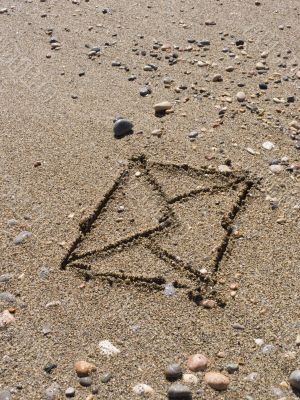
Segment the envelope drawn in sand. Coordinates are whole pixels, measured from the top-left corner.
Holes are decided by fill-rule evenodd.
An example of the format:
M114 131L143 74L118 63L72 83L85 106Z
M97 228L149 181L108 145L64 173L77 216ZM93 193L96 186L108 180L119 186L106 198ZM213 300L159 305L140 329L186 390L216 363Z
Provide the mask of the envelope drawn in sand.
M62 268L75 268L85 271L89 276L114 281L124 281L128 284L141 284L154 288L163 287L167 283L173 283L176 287L197 290L213 281L214 274L218 269L231 238L232 226L236 217L248 195L253 183L246 174L223 173L205 168L195 169L186 165L162 164L148 161L143 156L130 161L123 172L115 182L110 190L96 206L94 213L80 225L80 233L62 262ZM203 269L207 269L207 274L203 275Z

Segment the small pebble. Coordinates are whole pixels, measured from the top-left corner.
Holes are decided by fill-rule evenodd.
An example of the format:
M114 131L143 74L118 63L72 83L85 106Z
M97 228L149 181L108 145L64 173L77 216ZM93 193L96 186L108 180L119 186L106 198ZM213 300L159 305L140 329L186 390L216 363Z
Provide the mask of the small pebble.
M273 142L267 141L265 142L263 142L262 147L266 150L272 150L274 147L275 146Z
M1 390L0 393L0 400L11 400L12 398L11 392L8 390Z
M114 134L115 138L121 138L132 132L133 126L133 124L129 121L125 119L118 119L114 124L113 131L114 129Z
M66 397L71 398L75 396L75 389L72 387L70 387L66 389L65 394Z
M32 236L32 233L28 231L22 231L22 232L18 234L14 240L14 244L19 245L19 244L23 244L26 240Z
M194 372L203 371L208 367L209 361L206 356L205 356L202 354L193 354L195 355L191 355L188 359L187 364L188 369Z
M3 328L4 328L11 324L15 322L15 318L8 310L4 310L1 314L0 312L0 329Z
M102 383L108 383L112 378L112 374L108 372L106 373L104 373L101 377L100 379Z
M133 390L134 394L135 394L142 397L148 397L153 395L154 393L154 391L152 387L148 385L143 383L139 383L133 387Z
M109 341L108 340L104 340L104 341L99 342L99 347L102 353L109 356L115 355L121 352L120 351L117 347L116 347Z
M176 383L172 385L171 386L168 391L168 399L171 400L190 400L192 399L192 395L191 391L188 387L181 384Z
M246 96L244 92L238 92L236 96L237 100L240 102L244 102L246 98Z
M86 376L84 377L80 377L79 380L80 385L84 387L88 387L92 385L92 378L90 376Z
M213 76L212 81L213 82L222 82L223 80L222 76L219 74L217 74Z
M154 105L154 107L155 113L164 112L167 110L171 109L172 108L172 104L171 103L167 101L163 101L163 102L158 103Z
M16 296L9 292L3 292L1 293L0 294L0 302L13 303L16 301Z
M166 379L170 381L174 381L178 379L181 379L183 374L181 366L178 364L171 364L166 368L165 373Z
M218 391L222 391L227 389L229 385L229 378L222 374L218 372L208 372L207 374L206 372L204 379L207 384L212 388Z
M183 374L183 382L190 385L197 385L199 380L197 376L193 374L188 373L184 373L186 374Z
M77 361L74 366L75 371L78 376L81 377L87 376L91 374L92 372L96 370L96 366L92 363L91 363L84 361Z
M225 370L226 368L226 371L230 374L232 374L238 371L239 369L239 365L234 363L229 363L231 364L226 365Z
M167 283L164 288L164 295L168 297L173 296L176 294L176 290L172 283Z
M295 370L290 374L289 378L289 382L293 389L300 390L300 370Z

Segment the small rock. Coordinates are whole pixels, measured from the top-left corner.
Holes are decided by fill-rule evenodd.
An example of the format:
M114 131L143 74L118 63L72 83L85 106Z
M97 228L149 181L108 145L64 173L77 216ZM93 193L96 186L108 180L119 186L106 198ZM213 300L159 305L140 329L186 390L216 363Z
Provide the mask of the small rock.
M0 283L6 283L10 281L13 277L13 274L5 273L7 274L2 274L0 277Z
M238 92L236 96L236 97L239 103L240 102L244 102L246 98L246 96L244 92Z
M188 137L191 139L193 139L197 137L198 137L199 133L196 131L190 131L192 132L188 133Z
M92 385L92 378L90 376L86 376L84 377L80 377L79 380L80 385L84 387L88 387Z
M217 74L213 76L212 81L213 82L222 82L223 80L223 79L222 75L218 74Z
M283 166L281 165L273 164L275 165L270 165L270 167L269 168L272 173L277 174L281 173L283 170Z
M192 395L191 391L188 387L181 384L177 384L178 383L171 385L171 386L168 391L168 399L171 400L190 400L192 399Z
M166 379L170 381L174 381L178 379L181 379L182 375L183 375L181 366L178 364L171 364L166 368L165 373Z
M290 374L289 378L289 382L292 387L297 390L300 390L300 370L295 370Z
M72 387L70 387L66 389L65 394L66 397L71 398L75 396L75 389Z
M184 373L186 374L183 374L183 379L184 383L189 384L194 385L198 384L198 380L199 381L197 376L193 374L188 373Z
M112 378L112 374L108 372L106 373L104 373L101 377L100 379L102 383L108 383Z
M22 231L22 232L18 234L14 240L14 244L19 245L19 244L23 244L26 240L32 236L32 233L28 231Z
M16 301L16 298L12 293L8 292L4 292L0 293L0 302L13 303Z
M115 138L121 138L132 132L133 126L133 124L129 121L125 119L118 119L114 124L113 131L114 129L114 134Z
M1 8L0 10L0 14L3 14L8 12L8 9L6 8Z
M231 172L231 168L229 166L225 165L219 165L218 168L219 171L223 173L230 172Z
M60 400L61 398L61 393L59 385L57 383L53 383L52 385L45 390L45 400Z
M120 351L117 347L116 347L109 341L108 340L104 340L104 341L99 342L99 347L102 353L109 356L115 355L121 352Z
M139 94L143 97L144 97L148 95L149 94L151 94L151 89L148 87L142 87L141 89L140 87Z
M265 142L263 142L262 147L266 150L272 150L274 147L275 146L273 142L267 141Z
M193 354L195 355L191 355L188 359L187 364L188 369L194 372L203 371L208 367L209 361L206 356L205 356L202 354Z
M79 377L82 377L90 375L93 371L96 371L96 366L92 363L91 363L84 361L77 361L74 366L76 373Z
M167 101L163 101L163 102L158 103L154 105L155 114L156 113L165 112L165 111L170 109L172 108L172 104L171 103Z
M226 371L230 374L234 374L233 373L238 371L239 369L239 365L234 363L231 363L225 366L227 367L225 367Z
M208 372L207 374L206 372L204 379L207 384L212 388L218 391L222 391L227 389L229 384L229 378L224 375L218 372Z
M176 294L176 290L173 284L171 283L167 283L164 288L164 295L168 297L173 296Z
M0 312L0 329L5 327L15 322L15 318L14 317L8 310L4 310L1 314Z
M133 393L139 396L144 397L152 396L154 393L154 391L152 387L148 385L143 383L139 383L133 387Z

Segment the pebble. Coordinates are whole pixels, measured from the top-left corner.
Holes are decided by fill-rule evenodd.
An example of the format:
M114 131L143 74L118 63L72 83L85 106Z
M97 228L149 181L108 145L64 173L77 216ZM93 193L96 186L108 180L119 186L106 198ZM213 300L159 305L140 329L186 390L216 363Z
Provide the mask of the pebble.
M223 80L222 75L218 74L217 74L213 76L212 81L213 82L222 82Z
M191 138L195 138L200 134L196 131L190 131L192 132L188 133L188 137Z
M8 310L4 310L1 314L0 312L0 329L3 328L4 328L11 324L15 322L15 318L14 317Z
M0 393L0 400L11 400L12 398L11 392L8 390L1 390Z
M277 174L281 173L283 170L283 166L281 165L273 164L275 165L270 165L269 168L272 173Z
M167 283L164 288L164 295L168 297L173 296L176 294L176 290L172 283ZM153 135L153 132L152 133Z
M244 92L238 92L236 96L237 100L240 102L244 102L246 98L246 96Z
M76 373L79 377L82 377L90 375L93 371L96 371L96 366L92 363L91 363L84 361L77 361L74 366Z
M80 377L79 380L80 385L84 387L88 387L92 385L92 378L90 376L86 376L84 377Z
M183 374L183 379L184 383L189 384L194 385L198 384L198 380L199 381L197 376L193 374L188 373L184 373L186 374Z
M61 398L61 393L59 385L57 383L53 383L52 385L45 390L45 400L60 400Z
M66 397L70 398L75 396L75 389L72 387L70 387L66 389L65 394Z
M290 374L289 378L289 382L293 389L300 390L300 370L295 370Z
M129 121L126 119L118 119L114 124L114 125L113 129L115 138L121 138L132 132L133 126L133 124Z
M152 387L148 385L143 383L139 383L133 387L133 393L139 396L144 397L152 396L154 393L154 391Z
M16 300L16 298L12 293L8 292L3 292L1 293L0 294L0 301L10 303L14 303Z
M171 386L168 391L168 399L171 400L190 400L192 399L192 395L191 390L186 386L181 384L177 384L178 383L171 385Z
M23 244L26 240L32 236L32 233L28 231L23 231L21 232L15 237L14 242L15 245Z
M158 103L154 105L154 107L155 113L164 112L167 110L171 109L172 108L172 104L171 103L167 101L163 101L163 102Z
M140 87L139 94L143 97L144 97L148 95L149 94L151 94L151 89L148 87L142 87L141 89Z
M194 372L203 371L208 367L209 361L207 357L204 355L199 353L197 354L192 355L188 358L187 365L188 369Z
M166 368L165 373L166 379L170 381L174 381L178 379L181 379L183 374L181 366L178 364L171 364Z
M266 150L272 150L274 147L275 146L273 142L267 141L265 142L263 142L262 147Z
M5 274L0 275L0 283L5 283L9 282L13 277L13 274L7 273Z
M207 374L206 372L204 379L207 384L212 388L218 391L222 391L227 389L229 385L229 378L222 374L218 372L208 372Z
M104 373L101 377L100 379L102 383L108 383L112 378L112 374L108 372L106 373Z
M120 351L117 347L116 347L109 341L108 340L104 340L99 342L99 347L102 353L109 356L115 355L121 352Z
M227 367L225 367L226 371L230 374L234 374L233 373L238 371L239 369L239 365L234 363L231 363L225 366Z
M219 171L223 173L230 172L231 172L231 168L229 166L225 165L219 165L218 168Z

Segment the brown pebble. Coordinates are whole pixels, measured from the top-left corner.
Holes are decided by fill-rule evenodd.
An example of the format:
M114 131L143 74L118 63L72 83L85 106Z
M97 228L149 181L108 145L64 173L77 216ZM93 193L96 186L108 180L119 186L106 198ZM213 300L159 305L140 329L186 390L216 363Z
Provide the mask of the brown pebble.
M187 363L188 369L194 372L203 371L208 367L209 361L205 355L201 354L194 354L189 357Z
M204 379L207 384L212 388L218 391L222 391L227 389L230 382L227 376L224 375L218 372L208 372L207 374L206 372Z
M76 372L79 377L84 377L90 375L91 373L92 372L96 370L96 366L94 364L84 361L77 361L74 366Z

